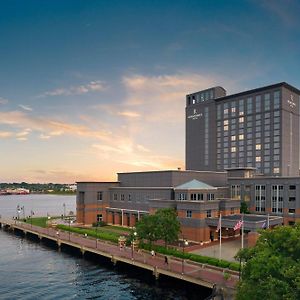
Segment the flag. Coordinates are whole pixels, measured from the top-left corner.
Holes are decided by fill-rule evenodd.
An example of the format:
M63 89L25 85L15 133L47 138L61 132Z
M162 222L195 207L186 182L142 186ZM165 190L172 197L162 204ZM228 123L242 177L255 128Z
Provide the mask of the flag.
M217 233L221 228L221 217L220 215L219 219L216 231Z
M240 229L242 227L243 223L243 221L241 220L239 220L234 227L234 231Z

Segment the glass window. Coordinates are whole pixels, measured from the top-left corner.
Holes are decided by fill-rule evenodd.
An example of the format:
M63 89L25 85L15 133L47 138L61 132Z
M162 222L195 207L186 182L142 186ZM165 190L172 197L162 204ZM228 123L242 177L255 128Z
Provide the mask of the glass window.
M290 185L289 188L291 190L296 190L296 185Z
M208 193L207 195L207 199L208 201L213 200L216 198L213 196L216 196L212 193Z
M98 191L97 194L97 201L102 201L103 199L103 192L102 191Z
M261 150L261 144L256 144L256 150Z
M192 211L191 210L187 210L186 213L186 217L188 218L192 218Z
M259 95L258 96L257 95L255 99L256 105L256 112L261 112L261 96Z
M265 111L270 110L270 94L268 93L264 95L264 101Z
M274 94L274 109L278 109L280 106L280 91L275 91Z
M212 211L211 210L207 210L207 217L211 217L212 215Z
M231 152L236 152L236 147L231 147Z
M247 113L250 114L252 113L252 98L247 98Z

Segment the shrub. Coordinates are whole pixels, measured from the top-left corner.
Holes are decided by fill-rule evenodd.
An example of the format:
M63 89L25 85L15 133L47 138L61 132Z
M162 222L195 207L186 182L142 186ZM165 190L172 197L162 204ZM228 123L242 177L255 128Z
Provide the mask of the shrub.
M238 271L240 270L240 265L237 263L233 263L235 262L231 263L230 263L229 267L231 270Z
M230 266L230 262L222 260L221 259L218 263L218 266L224 268L228 268Z

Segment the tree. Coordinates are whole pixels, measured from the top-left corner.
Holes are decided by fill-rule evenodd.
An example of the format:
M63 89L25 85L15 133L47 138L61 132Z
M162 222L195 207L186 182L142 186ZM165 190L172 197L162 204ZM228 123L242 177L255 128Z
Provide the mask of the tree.
M170 243L174 242L178 240L178 236L180 229L180 224L177 218L177 215L175 210L171 208L167 208L163 209L158 209L155 215L158 217L158 232L160 239L164 240L165 244L166 247L168 243Z
M141 220L137 222L136 227L137 236L141 239L145 239L149 241L151 247L153 242L159 239L158 229L157 225L158 223L158 219L156 215L145 215L147 216L143 216Z
M245 201L241 201L240 210L241 213L247 214L251 213L249 211L249 209L246 202Z
M241 280L238 286L237 297L238 300L254 299L270 299L274 300L285 299L300 299L300 223L292 227L288 226L281 226L271 230L266 230L262 231L255 247L241 250L237 256L245 260L245 266L243 267Z
M173 242L177 240L180 229L180 224L177 219L176 210L167 208L165 209L158 209L154 215L149 215L145 216L136 224L136 228L137 234L140 239L145 239L149 241L150 245L152 245L152 242L159 240L164 240L166 245Z

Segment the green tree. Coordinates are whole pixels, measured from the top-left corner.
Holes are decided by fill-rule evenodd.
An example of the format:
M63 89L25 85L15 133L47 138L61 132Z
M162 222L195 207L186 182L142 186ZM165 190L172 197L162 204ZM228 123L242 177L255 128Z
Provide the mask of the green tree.
M180 231L180 224L177 218L177 215L175 210L171 208L164 208L166 209L161 209L157 210L155 214L158 218L158 234L160 239L164 240L165 244L166 247L168 243L170 243L174 242L178 240L178 235Z
M250 213L249 209L246 202L245 201L241 201L240 210L241 213L248 214Z
M265 230L261 232L261 235L255 247L241 250L237 256L245 260L245 266L243 267L241 280L238 286L237 297L238 300L273 299L271 300L291 299L300 299L300 223L292 227L288 226L281 226L271 230Z
M157 223L158 225L158 219L156 215L145 215L147 216L143 216L141 220L136 224L136 229L137 235L139 239L144 239L148 241L151 247L153 242L159 239L159 233Z

